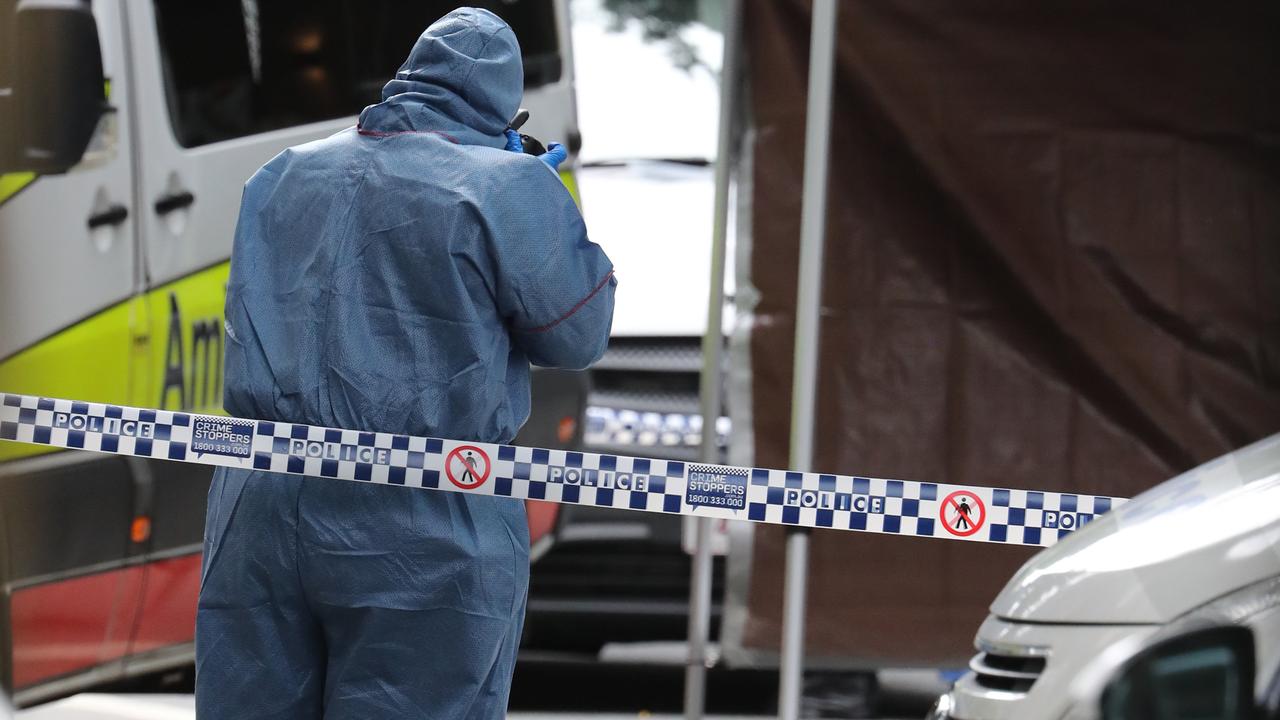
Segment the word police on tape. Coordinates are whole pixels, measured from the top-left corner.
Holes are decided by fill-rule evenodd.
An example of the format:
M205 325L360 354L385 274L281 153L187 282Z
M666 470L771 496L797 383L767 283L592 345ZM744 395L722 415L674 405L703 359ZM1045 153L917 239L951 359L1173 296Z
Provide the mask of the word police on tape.
M459 441L165 411L3 393L0 408L0 440L156 459L407 487L623 509L876 533L1038 546L1047 546L1120 504L1123 499L1101 496L965 486L828 474L694 464L675 461Z

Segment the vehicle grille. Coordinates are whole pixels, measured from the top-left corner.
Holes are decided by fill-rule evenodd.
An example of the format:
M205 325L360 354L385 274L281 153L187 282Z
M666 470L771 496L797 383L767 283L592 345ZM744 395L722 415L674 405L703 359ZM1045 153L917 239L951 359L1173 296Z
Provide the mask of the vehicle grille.
M596 452L631 454L692 461L698 457L704 427L700 407L701 337L683 338L613 338L604 356L591 370L591 389L588 396L583 439L586 449ZM730 429L728 417L720 417L715 425L718 446L726 448Z
M603 357L592 367L597 370L632 370L641 369L660 372L699 373L702 365L701 338L613 338Z
M607 539L615 533L604 532L605 517L597 515L587 523L568 523L561 529L584 529L600 539L559 542L532 567L522 652L529 650L598 654L607 643L677 642L687 638L691 559L679 546L679 517L658 517L647 542L621 538ZM721 609L718 599L723 597L724 557L713 558L713 583L711 615L713 638L718 631ZM626 517L616 524L626 526Z
M1027 693L1046 667L1046 659L1042 657L1001 654L991 651L977 653L969 662L969 668L975 673L977 685L987 689L1018 693Z
M539 600L555 599L559 600L578 599L593 601L624 599L639 603L647 601L668 601L679 604L681 613L686 612L692 559L677 547L641 542L606 542L566 543L555 546L538 564L531 578L530 597ZM723 577L723 558L715 558L716 570L713 575L718 597Z

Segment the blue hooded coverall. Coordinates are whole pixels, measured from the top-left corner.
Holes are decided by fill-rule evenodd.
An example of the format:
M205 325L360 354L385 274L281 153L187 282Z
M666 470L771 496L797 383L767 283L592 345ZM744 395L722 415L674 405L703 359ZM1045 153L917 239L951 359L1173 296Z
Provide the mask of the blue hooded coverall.
M337 427L502 443L511 441L529 413L530 364L582 369L599 358L607 344L613 309L612 265L588 238L580 213L553 170L533 156L504 151L504 130L523 96L521 53L511 28L487 11L461 8L427 28L377 104L364 109L357 127L283 152L254 175L245 186L228 287L225 409L233 415ZM528 533L523 504L514 500L220 468L210 489L197 626L197 712L200 719L305 718L503 718L523 620L528 577Z

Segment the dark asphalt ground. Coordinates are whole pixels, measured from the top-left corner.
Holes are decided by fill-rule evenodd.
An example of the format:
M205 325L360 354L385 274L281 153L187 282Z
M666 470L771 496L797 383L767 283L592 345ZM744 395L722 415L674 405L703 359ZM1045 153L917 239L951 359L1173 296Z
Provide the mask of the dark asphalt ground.
M655 718L680 715L683 701L683 668L667 666L541 660L519 664L513 683L510 707L513 717L620 717ZM869 676L809 674L806 683L806 717L845 718L922 718L935 696L927 677L924 683L886 681L880 688L869 682ZM115 697L84 696L20 712L19 720L90 720L131 717L165 720L192 717L192 676L190 672L114 687ZM723 717L776 717L777 672L758 670L728 670L719 667L708 674L707 715ZM102 715L99 705L115 709ZM127 708L138 707L135 715Z

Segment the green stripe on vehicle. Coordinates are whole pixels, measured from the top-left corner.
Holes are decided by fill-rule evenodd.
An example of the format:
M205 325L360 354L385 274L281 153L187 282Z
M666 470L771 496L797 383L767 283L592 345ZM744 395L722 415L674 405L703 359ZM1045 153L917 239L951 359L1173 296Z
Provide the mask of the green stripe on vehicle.
M52 397L76 397L109 404L138 404L221 415L223 335L223 310L229 263L223 262L119 303L43 340L0 363L0 387L15 388L19 393ZM0 443L0 463L49 452L49 448Z
M37 177L34 172L19 172L0 175L0 204L2 204L33 182Z

